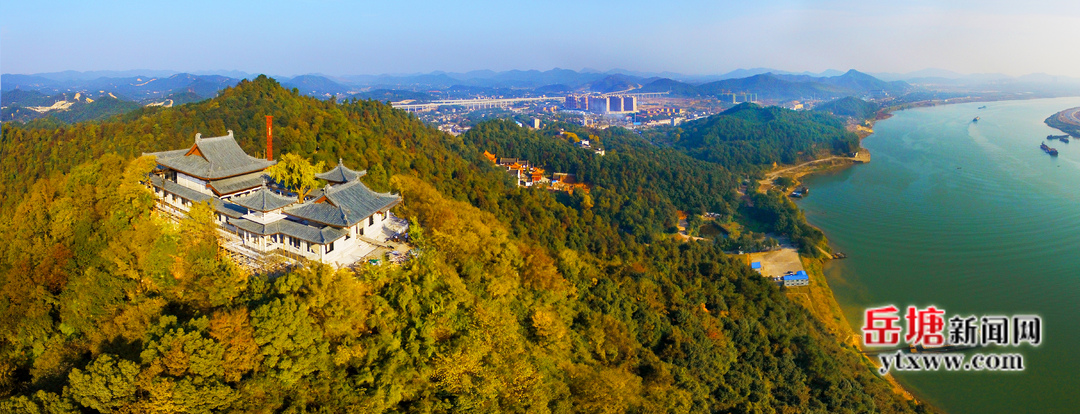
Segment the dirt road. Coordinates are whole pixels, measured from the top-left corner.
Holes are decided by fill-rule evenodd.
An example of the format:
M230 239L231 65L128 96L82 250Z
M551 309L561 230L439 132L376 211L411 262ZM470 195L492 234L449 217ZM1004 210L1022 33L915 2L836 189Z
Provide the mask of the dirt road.
M843 164L866 163L870 162L871 157L868 150L861 148L854 157L844 156L834 156L815 160L792 166L782 168L766 173L765 178L759 181L759 191L763 192L771 188L774 180L783 175L791 176L796 179L802 176L815 171L819 167Z

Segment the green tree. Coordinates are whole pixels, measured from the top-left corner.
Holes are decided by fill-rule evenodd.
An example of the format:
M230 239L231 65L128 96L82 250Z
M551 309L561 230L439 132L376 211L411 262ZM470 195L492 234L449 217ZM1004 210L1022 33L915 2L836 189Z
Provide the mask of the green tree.
M304 376L327 367L329 348L313 318L308 313L308 306L299 304L294 297L289 296L283 299L278 299L257 308L252 314L252 324L254 328L254 339L262 353L264 366L276 377L287 385L295 384Z
M780 176L773 180L774 184L782 188L787 188L795 185L795 181L792 177L786 176Z
M103 354L94 360L85 370L73 369L69 376L70 386L65 392L73 399L83 405L103 413L121 412L123 408L135 402L137 390L137 376L140 372L139 366L134 362L118 358L108 354Z
M687 219L687 223L686 230L688 235L695 236L699 236L701 226L705 223L701 215L691 213Z

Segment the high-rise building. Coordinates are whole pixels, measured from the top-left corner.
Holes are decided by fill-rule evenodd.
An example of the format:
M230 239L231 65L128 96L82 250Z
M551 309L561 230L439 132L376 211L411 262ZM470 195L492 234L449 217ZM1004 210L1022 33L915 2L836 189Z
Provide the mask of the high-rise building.
M564 106L565 109L574 110L589 110L589 96L585 96L567 95L565 99Z
M608 98L608 107L609 111L607 112L616 113L623 112L623 100L621 96L612 96Z
M631 96L587 96L575 97L574 102L571 103L572 96L567 96L565 107L568 109L577 109L599 114L616 114L637 112L636 98Z
M588 106L587 110L591 112L601 114L605 114L610 112L608 99L603 97L597 96L588 96Z

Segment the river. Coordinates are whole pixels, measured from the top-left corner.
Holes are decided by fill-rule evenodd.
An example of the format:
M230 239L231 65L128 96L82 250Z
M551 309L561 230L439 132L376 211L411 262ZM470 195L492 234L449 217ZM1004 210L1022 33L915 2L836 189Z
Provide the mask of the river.
M1042 345L999 348L983 352L1023 354L1024 372L908 372L895 374L898 380L915 395L950 413L1080 412L1080 273L1080 139L1069 144L1045 140L1046 135L1062 133L1043 124L1045 118L1061 110L1080 105L1080 97L959 104L905 110L875 124L875 133L862 141L873 157L871 163L804 179L811 195L798 202L810 222L823 230L835 250L847 253L849 259L830 261L824 273L854 330L859 334L865 308L892 304L899 308L935 306L946 311L945 317L1036 314L1042 317ZM1061 152L1055 159L1038 148L1044 141Z

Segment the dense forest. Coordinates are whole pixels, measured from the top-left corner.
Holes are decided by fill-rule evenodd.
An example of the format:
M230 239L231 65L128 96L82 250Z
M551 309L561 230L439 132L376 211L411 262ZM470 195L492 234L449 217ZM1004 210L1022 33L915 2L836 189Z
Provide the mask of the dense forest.
M828 112L840 116L848 117L859 121L875 119L877 113L880 108L876 103L868 102L858 98L849 96L824 103L815 107L814 111Z
M623 131L593 132L610 151L602 160L555 141L554 131L535 133L498 120L480 125L464 137L452 137L427 127L409 115L378 102L317 100L286 89L264 76L222 91L216 99L172 108L145 108L102 122L63 125L40 119L25 125L5 123L0 148L0 324L0 411L33 413L252 412L731 412L735 413L870 412L919 412L927 410L895 394L855 350L843 346L801 307L711 242L678 242L655 231L669 226L671 207L738 213L733 171L746 171L758 156L706 164ZM261 151L263 115L274 115L275 148L335 165L339 157L351 168L369 170L364 182L375 189L401 192L405 201L396 213L413 221L411 235L421 254L404 265L369 266L356 273L313 263L280 275L247 274L219 250L208 205L196 205L186 220L174 225L151 213L153 195L140 183L155 163L140 153L189 146L196 132L219 136L230 128L248 153ZM517 187L479 154L487 148L578 172L595 184L592 191L571 196ZM792 233L781 217L802 220L763 212L753 218ZM767 153L774 143L763 137L760 149Z
M695 158L725 166L735 171L759 171L774 164L792 164L824 156L850 153L858 149L858 137L845 129L843 122L838 118L826 113L788 110L780 107L761 107L750 102L736 106L718 115L691 121L677 127L659 129L652 134L653 139L680 149Z
M467 146L502 156L526 159L551 171L575 174L578 181L590 184L589 203L600 207L593 214L612 214L608 219L623 226L623 230L646 239L673 227L677 209L699 214L708 211L730 216L734 213L738 203L736 191L737 178L723 167L691 158L673 149L656 147L630 131L620 128L611 128L600 131L590 131L580 126L563 123L554 123L539 131L519 127L511 121L492 121L477 125L461 137ZM592 145L604 147L608 155L602 156L575 144L574 139L590 139Z

